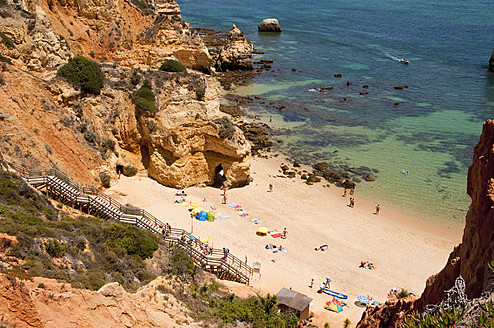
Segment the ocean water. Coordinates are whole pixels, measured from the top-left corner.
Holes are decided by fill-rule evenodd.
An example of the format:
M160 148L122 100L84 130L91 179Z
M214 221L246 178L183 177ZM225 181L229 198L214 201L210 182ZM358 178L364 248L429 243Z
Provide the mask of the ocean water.
M252 83L237 90L240 95L258 96L264 101L287 106L282 110L255 101L249 108L250 113L259 115L265 123L272 116L277 149L297 160L310 163L326 161L336 168L348 167L366 169L376 180L372 182L359 182L356 193L381 204L381 208L391 206L406 213L447 224L461 225L470 202L466 189L467 167L471 163L473 146L478 142L484 120L494 117L494 74L488 71L488 61L494 46L494 6L489 2L480 0L452 1L439 0L309 1L253 1L179 0L183 18L195 27L209 28L227 32L235 23L263 54L255 55L254 59L273 59L272 70L253 79ZM264 18L277 18L283 30L281 34L258 33L257 26ZM316 89L327 86L334 88L322 93ZM409 66L399 62L400 58L409 59ZM408 86L399 91L394 86Z

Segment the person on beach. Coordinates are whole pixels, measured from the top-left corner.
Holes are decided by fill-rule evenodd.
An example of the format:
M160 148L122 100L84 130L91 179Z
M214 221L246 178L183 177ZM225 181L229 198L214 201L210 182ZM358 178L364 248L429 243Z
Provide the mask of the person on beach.
M226 204L227 202L226 189L223 195L223 197L222 204Z
M375 213L373 214L378 215L380 211L380 205L378 204L375 208Z
M355 189L352 188L349 193L350 195L354 195Z
M272 192L273 189L273 185L271 184L269 184L269 192Z
M269 122L272 122L272 117L270 116Z
M282 235L283 233L282 238L285 239L286 239L287 235L287 230L288 229L284 228L283 232Z
M314 280L312 277L310 284L310 286L308 287L313 288Z
M354 199L352 196L350 199L349 207L353 208L355 203Z
M342 196L342 197L346 197L347 193L347 189L345 187L344 192Z

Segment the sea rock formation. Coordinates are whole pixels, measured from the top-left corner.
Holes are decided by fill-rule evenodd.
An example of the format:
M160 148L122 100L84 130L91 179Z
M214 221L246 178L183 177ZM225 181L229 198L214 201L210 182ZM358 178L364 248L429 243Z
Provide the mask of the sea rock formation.
M494 50L493 50L490 57L489 62L489 70L493 72L494 72Z
M226 37L226 40L219 52L217 63L217 67L219 71L234 70L249 70L253 69L252 57L252 53L254 50L254 45L244 36L242 31L234 25Z
M371 322L378 322L386 317L393 324L399 317L398 312L408 309L421 311L428 304L436 304L444 298L444 292L452 287L457 277L461 275L465 281L466 287L466 293L469 299L478 298L485 291L494 288L494 275L487 265L494 259L494 232L492 228L494 224L494 121L488 119L484 124L479 143L474 147L473 161L468 170L467 192L472 201L466 216L466 222L461 243L455 247L450 255L446 265L439 273L429 278L424 291L418 300L409 300L410 304L397 306L391 303L366 311L357 327L374 327Z
M272 18L270 19L264 19L258 26L258 31L261 32L282 32L282 30L277 19Z

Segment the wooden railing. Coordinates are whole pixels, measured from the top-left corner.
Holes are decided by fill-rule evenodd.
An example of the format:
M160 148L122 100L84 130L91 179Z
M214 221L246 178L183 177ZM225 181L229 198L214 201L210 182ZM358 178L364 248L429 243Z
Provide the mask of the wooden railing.
M29 181L29 178L42 178L44 184L49 184L54 185L58 188L58 192L69 192L67 187L74 189L77 194L65 195L67 197L82 199L85 203L89 204L96 199L107 207L107 212L111 211L110 208L123 214L118 219L124 221L135 219L134 225L140 226L154 233L161 233L164 223L145 210L131 206L125 206L99 190L93 186L82 186L57 169L28 169L13 163L5 162L20 175ZM164 237L167 242L180 245L196 262L200 266L205 269L216 273L220 276L248 284L253 272L252 268L235 256L229 252L225 254L224 249L215 249L204 243L184 229L170 228ZM67 186L62 186L55 178L66 184ZM131 216L131 218L125 217L124 215Z

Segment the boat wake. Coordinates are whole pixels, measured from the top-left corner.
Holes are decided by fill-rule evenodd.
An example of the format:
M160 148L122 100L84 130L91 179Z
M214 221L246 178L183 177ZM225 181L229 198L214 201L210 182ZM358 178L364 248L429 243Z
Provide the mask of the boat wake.
M383 50L382 49L383 54L387 57L396 61L402 61L402 58L399 58L394 56Z

